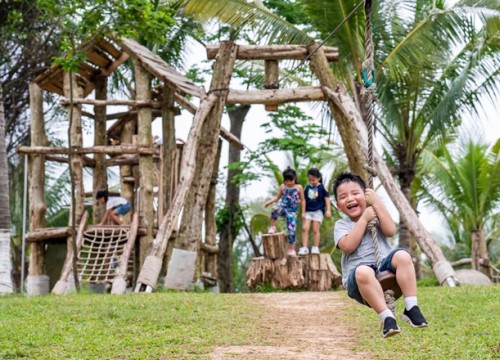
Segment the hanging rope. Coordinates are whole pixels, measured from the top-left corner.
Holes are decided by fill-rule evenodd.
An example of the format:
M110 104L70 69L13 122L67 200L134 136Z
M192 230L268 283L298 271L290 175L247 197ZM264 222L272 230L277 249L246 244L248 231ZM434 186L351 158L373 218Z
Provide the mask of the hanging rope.
M365 59L362 64L363 67L362 72L363 83L364 87L362 93L366 107L365 121L368 132L368 159L366 168L368 172L368 187L374 189L373 178L377 175L374 166L374 146L373 142L374 128L374 96L376 85L374 63L374 49L372 27L372 4L371 0L365 0ZM369 222L367 227L372 236L373 245L377 268L379 268L381 263L381 258L378 240L378 219L376 218ZM384 298L387 305L395 316L395 299L393 290L389 289L384 292Z
M360 1L354 9L339 23L328 35L317 47L302 60L299 63L299 64L289 71L287 71L285 75L278 79L278 85L282 80L286 79L293 73L308 60L318 51L320 47L324 45L328 39L334 35L355 13L362 5L364 0Z

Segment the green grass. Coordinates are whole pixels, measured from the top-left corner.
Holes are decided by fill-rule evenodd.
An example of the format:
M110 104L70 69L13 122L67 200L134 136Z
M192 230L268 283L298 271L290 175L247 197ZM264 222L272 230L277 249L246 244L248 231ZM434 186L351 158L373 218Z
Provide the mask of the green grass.
M349 311L360 331L361 345L366 350L371 350L377 359L500 359L500 287L496 286L489 287L468 287L450 288L444 287L434 288L428 287L419 289L418 299L420 307L430 325L428 328L413 328L399 320L404 306L402 299L397 301L397 310L398 322L403 332L389 339L382 339L378 317L371 309L361 306L350 307Z
M207 359L215 346L248 345L253 344L277 346L269 332L281 330L265 328L266 311L249 296L221 294L164 292L152 294L133 294L122 296L83 294L60 297L50 296L27 298L16 296L0 296L0 359L182 359ZM424 329L414 329L400 322L402 334L386 339L382 338L377 315L369 308L355 305L347 307L346 321L358 328L359 342L352 344L356 351L368 350L378 359L500 359L500 287L492 287L463 287L455 288L431 287L419 288L419 304L431 326ZM399 300L397 314L402 314L403 301ZM344 296L349 303L355 303Z
M257 310L247 297L236 295L218 295L207 293L157 293L120 296L81 294L61 297L49 296L28 298L18 297L0 297L0 359L16 358L37 359L173 359L189 359L206 358L214 346L221 346L256 343L264 340L259 338L258 323L252 322L250 314L255 314Z

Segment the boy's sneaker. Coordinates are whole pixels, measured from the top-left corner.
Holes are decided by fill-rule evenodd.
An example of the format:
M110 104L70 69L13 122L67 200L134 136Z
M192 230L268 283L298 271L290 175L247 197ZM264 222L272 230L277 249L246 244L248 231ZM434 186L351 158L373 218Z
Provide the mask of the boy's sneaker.
M309 253L309 251L307 247L301 247L298 252L298 255L308 255Z
M406 307L402 316L402 320L406 322L413 327L417 327L419 328L428 326L428 324L417 305L414 305L410 310L406 310Z
M296 251L291 249L289 249L288 252L288 256L296 256Z
M270 226L268 230L269 235L270 234L274 234L276 231L276 227L274 226Z
M313 246L312 246L311 250L311 254L320 254L320 252L319 247Z
M400 333L401 331L399 327L396 322L396 319L392 317L387 317L384 322L383 327L383 334L384 338L387 338Z

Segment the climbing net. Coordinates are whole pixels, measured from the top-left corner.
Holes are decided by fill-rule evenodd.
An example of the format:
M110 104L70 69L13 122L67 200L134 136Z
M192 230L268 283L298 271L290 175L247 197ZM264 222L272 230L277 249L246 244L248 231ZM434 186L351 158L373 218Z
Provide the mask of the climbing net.
M79 275L82 282L93 283L112 283L115 276L118 272L121 258L126 244L128 240L130 229L118 228L109 228L90 229L85 231L83 237L83 241L78 255L77 264ZM128 269L133 268L134 261L133 253L128 259Z

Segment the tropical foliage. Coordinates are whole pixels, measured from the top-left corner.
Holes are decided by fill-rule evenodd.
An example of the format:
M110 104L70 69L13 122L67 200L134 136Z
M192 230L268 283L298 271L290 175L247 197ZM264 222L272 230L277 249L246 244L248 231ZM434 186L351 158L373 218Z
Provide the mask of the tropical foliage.
M498 237L494 226L498 221L500 210L500 140L492 146L487 145L482 141L469 138L460 141L456 146L443 147L441 158L433 153L426 153L428 174L425 178L423 198L444 216L457 243L466 245L468 255L488 259L486 239ZM477 254L473 250L476 246L478 250ZM474 247L474 241L480 242ZM483 247L483 254L478 252Z

